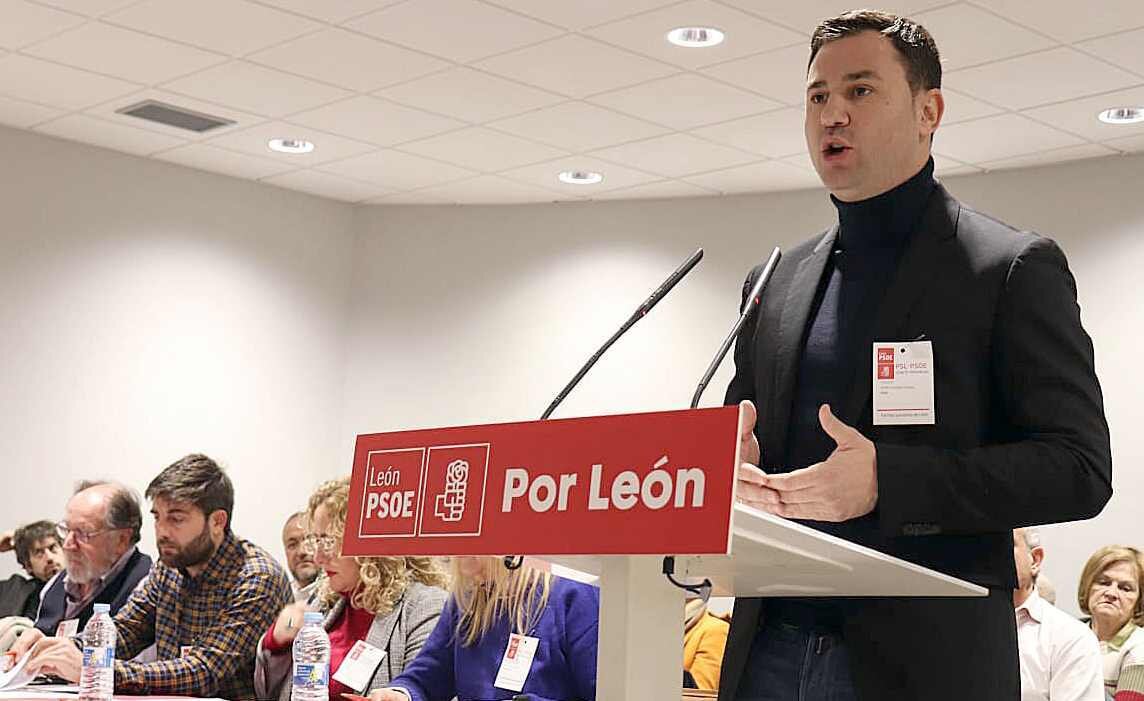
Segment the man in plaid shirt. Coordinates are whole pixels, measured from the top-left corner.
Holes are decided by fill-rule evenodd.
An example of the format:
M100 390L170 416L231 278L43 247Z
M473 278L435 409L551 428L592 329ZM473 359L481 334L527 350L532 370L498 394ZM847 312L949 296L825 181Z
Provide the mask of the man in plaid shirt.
M115 693L179 695L253 700L253 665L258 640L291 598L290 584L281 566L262 549L235 536L230 528L234 492L229 478L212 459L192 453L166 468L149 485L145 495L151 500L160 561L114 618L119 638L115 666ZM36 644L29 668L78 682L83 658L73 640L24 635L13 649L19 653ZM156 646L157 662L128 661L153 642Z

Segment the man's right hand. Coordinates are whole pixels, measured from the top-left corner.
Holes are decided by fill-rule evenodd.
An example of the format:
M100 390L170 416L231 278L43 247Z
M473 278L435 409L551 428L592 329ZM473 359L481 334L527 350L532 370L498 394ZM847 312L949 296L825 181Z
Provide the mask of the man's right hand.
M765 509L767 505L778 502L778 493L764 485L763 472L759 466L761 459L761 449L754 430L757 418L757 412L753 403L747 399L740 402L741 416L739 429L740 433L740 464L737 471L737 501L759 509Z
M23 658L25 654L35 646L38 642L46 637L44 633L38 629L32 628L22 633L16 640L8 652L15 654L17 660Z

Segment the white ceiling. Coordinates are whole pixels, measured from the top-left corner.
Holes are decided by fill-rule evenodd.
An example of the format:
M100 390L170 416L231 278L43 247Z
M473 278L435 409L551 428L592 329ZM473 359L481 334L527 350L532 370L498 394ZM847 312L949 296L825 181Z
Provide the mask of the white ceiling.
M804 149L801 118L807 37L817 20L849 7L833 0L126 0L0 0L0 123L349 202L385 203L468 203L671 197L807 188L819 185ZM1114 127L1097 122L1095 114L1108 106L1144 105L1144 1L989 0L985 1L893 0L890 9L908 14L930 28L944 54L948 113L934 144L939 174L954 175L1144 150L1144 124ZM114 113L147 97L234 120L236 124L202 136ZM663 34L680 25L711 25L725 30L727 42L710 50L685 50L667 44ZM266 149L272 137L304 138L317 144L313 153L294 157ZM602 171L606 179L595 186L563 186L555 175L570 169Z

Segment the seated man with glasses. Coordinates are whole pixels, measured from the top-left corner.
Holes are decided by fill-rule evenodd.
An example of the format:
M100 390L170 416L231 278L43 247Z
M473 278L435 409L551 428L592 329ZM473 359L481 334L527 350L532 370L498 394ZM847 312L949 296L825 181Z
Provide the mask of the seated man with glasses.
M159 559L146 580L114 617L118 638L114 668L115 695L194 696L243 700L254 698L253 673L257 640L291 598L290 584L281 566L266 552L232 532L234 497L232 482L218 464L203 454L190 454L164 469L149 485L145 494L151 501ZM83 655L73 641L58 637L45 638L35 631L20 638L12 650L19 655L31 648L33 654L25 669L32 673L53 674L72 682L79 681ZM131 659L154 642L156 660L145 662Z
M109 603L113 615L125 604L134 589L147 577L152 565L152 559L138 550L142 517L138 497L125 486L108 482L86 481L79 483L66 506L64 519L55 526L63 550L65 569L45 585L34 627L45 634L69 637L80 633L92 615L94 603Z

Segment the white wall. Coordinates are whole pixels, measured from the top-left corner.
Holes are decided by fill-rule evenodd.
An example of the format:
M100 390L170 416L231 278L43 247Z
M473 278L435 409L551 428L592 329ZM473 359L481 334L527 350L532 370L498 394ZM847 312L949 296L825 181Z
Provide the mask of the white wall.
M112 475L141 489L165 465L190 450L204 451L229 465L238 495L236 530L279 553L278 528L282 515L302 501L318 479L348 473L356 432L535 418L586 357L687 254L702 244L708 253L698 269L608 354L556 413L557 417L686 407L697 380L736 313L743 275L776 244L787 246L830 224L834 211L822 192L682 200L488 207L353 207L13 130L0 129L0 359L0 451L6 488L0 494L0 513L7 525L58 515L74 480ZM1099 544L1116 541L1144 544L1135 502L1144 492L1144 433L1136 429L1142 385L1135 362L1144 334L1144 314L1133 274L1144 266L1144 204L1138 194L1144 157L1124 157L952 180L948 186L968 203L1020 226L1038 229L1062 242L1078 279L1085 323L1094 338L1113 436L1116 497L1098 520L1047 529L1048 567L1066 608L1083 559ZM719 404L731 369L729 360L705 395L705 405ZM0 576L17 568L7 555L0 558Z
M352 211L338 203L8 129L0 131L0 359L0 457L4 481L0 504L4 528L39 518L59 519L75 479L112 476L141 491L162 468L188 452L202 451L227 465L237 493L235 531L280 554L280 520L303 501L338 449L346 311L352 248ZM144 518L145 548L154 554L150 516ZM7 554L0 559L3 575L19 568Z
M824 193L802 192L771 195L647 202L613 202L522 206L365 208L358 211L359 240L348 358L345 433L536 418L576 369L658 283L697 245L706 248L706 259L668 298L616 345L558 411L557 416L685 408L697 380L734 317L744 274L776 244L787 246L830 224L835 214ZM1133 273L1144 267L1144 204L1139 196L1144 157L1125 157L951 180L948 187L970 204L1023 228L1034 228L1062 242L1078 280L1084 321L1095 342L1114 442L1116 495L1099 520L1046 529L1047 572L1061 591L1060 603L1075 610L1071 594L1084 559L1098 545L1115 540L1144 545L1136 502L1144 492L1144 475L1135 467L1144 453L1144 435L1134 427L1143 413L1137 404L1142 387L1135 361L1144 338L1144 310ZM729 359L705 396L705 404L719 404L732 368Z

